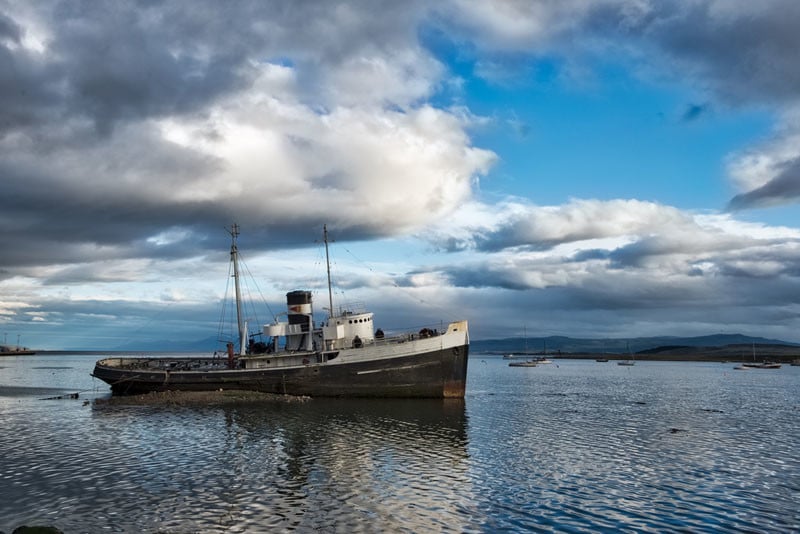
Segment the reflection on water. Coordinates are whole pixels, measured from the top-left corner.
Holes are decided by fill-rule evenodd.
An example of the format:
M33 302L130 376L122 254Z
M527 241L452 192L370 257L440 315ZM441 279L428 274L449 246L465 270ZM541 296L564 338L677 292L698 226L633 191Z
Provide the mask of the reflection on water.
M542 530L713 531L791 532L800 530L800 465L795 450L800 418L800 367L748 374L718 364L638 363L632 369L592 362L566 361L535 368L508 368L500 358L479 357L471 362L466 401L316 399L305 402L272 402L219 407L98 406L86 400L107 394L107 388L87 377L95 357L39 357L3 360L0 378L0 448L0 531L9 532L21 524L53 524L67 532L176 532L331 531L481 532ZM80 390L80 399L40 400Z
M54 405L71 418L79 417L80 425L62 428L55 415L42 410L28 418L14 417L15 427L5 429L4 436L24 436L24 446L15 447L4 438L2 446L11 450L4 460L0 508L6 530L37 519L69 531L87 529L86 525L120 531L200 531L251 532L255 530L322 529L363 530L379 524L390 530L467 529L458 497L468 490L466 420L464 401L397 400L381 401L320 399L301 403L284 401L214 408L92 405L79 410L78 403ZM37 512L44 503L47 513Z

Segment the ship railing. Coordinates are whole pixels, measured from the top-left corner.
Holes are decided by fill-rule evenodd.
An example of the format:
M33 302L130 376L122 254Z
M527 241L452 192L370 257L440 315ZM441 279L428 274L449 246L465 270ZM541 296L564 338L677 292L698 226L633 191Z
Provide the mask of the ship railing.
M144 358L109 358L105 360L110 366L122 369L155 370L199 370L226 367L228 364L226 356L220 354L210 357L182 357L178 356L172 357Z
M383 337L375 337L371 342L371 344L379 345L383 344L400 343L440 336L446 333L446 329L440 324L435 325L424 326L414 329L410 328L406 330L398 332L385 333Z

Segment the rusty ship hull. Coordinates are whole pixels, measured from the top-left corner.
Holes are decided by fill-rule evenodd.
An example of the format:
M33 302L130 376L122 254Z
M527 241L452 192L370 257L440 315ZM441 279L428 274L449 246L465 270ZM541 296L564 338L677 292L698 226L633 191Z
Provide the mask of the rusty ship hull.
M384 352L374 359L358 352L368 352L370 347L339 352L334 359L322 353L237 359L236 368L231 369L224 358L107 358L97 362L92 375L110 385L114 395L138 394L157 391L209 391L223 389L238 389L280 394L322 397L464 398L468 361L468 342L393 356Z

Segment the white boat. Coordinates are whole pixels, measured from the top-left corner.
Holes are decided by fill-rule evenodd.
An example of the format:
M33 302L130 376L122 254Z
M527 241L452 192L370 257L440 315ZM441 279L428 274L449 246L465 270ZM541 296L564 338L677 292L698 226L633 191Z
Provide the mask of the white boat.
M113 394L132 394L171 390L202 391L225 389L240 389L291 395L345 397L463 398L465 393L469 343L468 325L466 320L451 322L441 333L435 328L424 328L410 332L385 333L374 329L373 314L367 311L341 308L334 314L328 255L328 234L325 226L324 235L328 273L329 316L325 322L315 323L311 291L300 290L287 293L287 322L275 321L263 327L263 334L269 337L268 343L248 343L249 335L243 315L239 283L238 226L234 224L230 232L232 237L231 256L235 286L238 329L238 351L228 342L226 357L180 358L106 358L97 362L92 375L110 384Z
M518 361L509 363L509 367L536 367L538 362L534 358L530 358L524 361ZM522 327L524 328L524 354L527 355L528 354L527 343L527 332L526 327ZM507 359L513 358L515 356L509 354Z
M734 369L738 370L759 369L781 369L781 363L767 361L757 362L755 352L755 346L753 342L752 346L753 362L744 362L734 368Z
M532 359L535 363L540 364L549 364L553 363L551 359L547 358L546 353L547 355L546 340L543 343L543 348L542 355L538 356L534 356Z
M635 355L631 352L628 344L626 344L628 354L630 358L626 360L622 360L617 362L617 365L624 366L634 366L635 364Z

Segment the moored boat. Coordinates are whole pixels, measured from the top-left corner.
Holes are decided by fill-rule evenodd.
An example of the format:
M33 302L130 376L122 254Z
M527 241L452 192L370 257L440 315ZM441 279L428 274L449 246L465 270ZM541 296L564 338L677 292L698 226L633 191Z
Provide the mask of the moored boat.
M764 361L766 362L744 363L740 364L740 368L741 367L748 369L777 369L781 368L781 363L774 362L770 362Z
M169 390L202 391L222 389L244 389L280 394L335 397L463 398L465 393L469 340L467 320L451 322L440 332L435 328L424 328L410 332L385 333L380 329L374 330L373 313L347 307L331 313L325 322L315 323L311 291L287 292L287 322L276 321L263 327L263 334L269 337L268 343L248 343L247 324L241 316L237 246L238 226L234 225L230 232L232 237L231 254L236 289L239 341L238 352L230 342L225 357L185 358L107 358L96 362L92 375L110 385L114 395L134 394ZM334 310L330 288L330 268L328 263L329 310ZM327 257L328 239L325 227L324 236Z
M756 361L755 345L753 342L752 349L753 362L743 362L738 366L733 369L739 370L756 369L781 369L781 364L777 362L768 361L766 360L759 362Z
M636 362L635 359L635 354L631 353L630 349L629 344L626 344L626 348L629 358L629 359L617 361L617 365L622 366L634 366Z
M532 360L525 360L527 361L522 361L512 362L508 363L509 367L535 367L537 366L537 362Z

